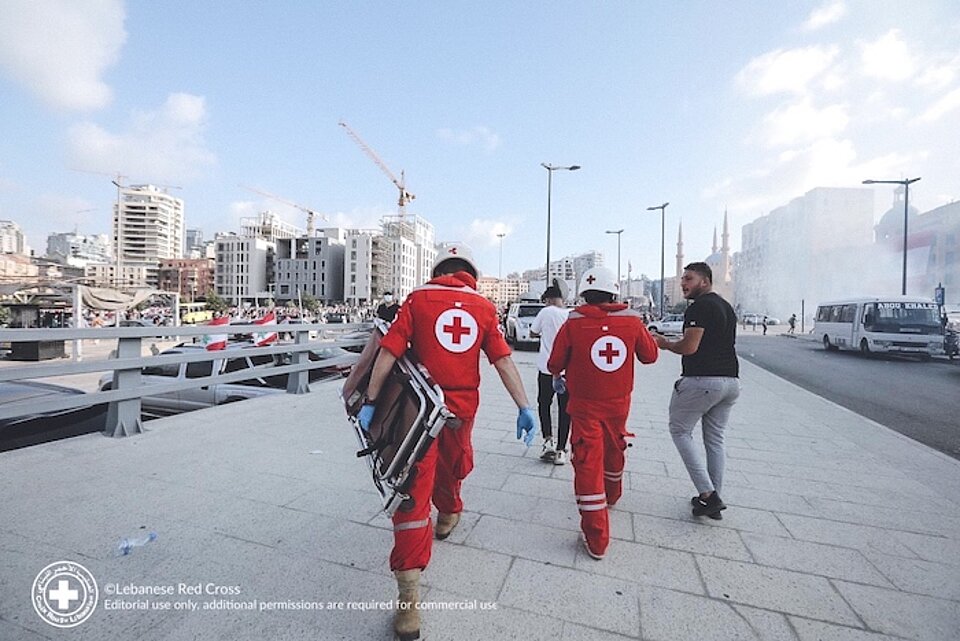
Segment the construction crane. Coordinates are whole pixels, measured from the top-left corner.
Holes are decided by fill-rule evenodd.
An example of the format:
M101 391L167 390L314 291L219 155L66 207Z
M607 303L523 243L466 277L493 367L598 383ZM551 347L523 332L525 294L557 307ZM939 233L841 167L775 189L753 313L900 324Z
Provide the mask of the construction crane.
M276 195L256 188L244 185L239 185L240 187L263 196L299 209L307 214L307 237L313 237L315 233L315 219L319 217L322 221L328 221L329 219L327 215L316 211L309 208Z
M380 158L343 120L337 123L344 128L348 134L358 145L365 154L372 159L375 163L388 177L399 190L398 207L398 212L402 217L405 213L405 208L407 203L415 199L415 195L406 190L404 172L400 171L400 179L396 177Z

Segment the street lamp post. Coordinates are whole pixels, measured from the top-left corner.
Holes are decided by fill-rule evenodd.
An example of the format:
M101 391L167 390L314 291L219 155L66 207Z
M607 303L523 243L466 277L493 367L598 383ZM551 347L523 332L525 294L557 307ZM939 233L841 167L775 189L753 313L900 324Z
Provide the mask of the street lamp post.
M903 185L905 190L904 199L904 220L903 243L902 282L901 294L906 296L907 290L907 261L908 239L908 217L909 195L909 186L913 183L918 181L922 178L920 177L910 179L894 180L876 180L868 179L863 181L864 185L877 184L896 184Z
M608 230L604 233L609 234L617 234L617 246L618 250L617 255L617 280L618 290L621 280L621 235L624 231L624 229L617 230Z
M648 207L647 210L650 211L661 210L661 259L660 282L660 291L659 314L662 319L664 312L664 269L665 243L665 208L670 204L666 202L661 205ZM679 278L679 274L676 276Z
M503 239L507 234L503 232L496 234L499 240L499 256L498 279L498 295L497 299L498 307L503 305L503 294L502 271L503 243Z
M549 284L550 249L551 229L551 211L552 189L552 175L554 171L561 170L575 171L581 168L579 165L561 166L555 166L548 163L541 163L541 166L545 168L548 172L548 188L547 211L546 248L546 267L545 284Z

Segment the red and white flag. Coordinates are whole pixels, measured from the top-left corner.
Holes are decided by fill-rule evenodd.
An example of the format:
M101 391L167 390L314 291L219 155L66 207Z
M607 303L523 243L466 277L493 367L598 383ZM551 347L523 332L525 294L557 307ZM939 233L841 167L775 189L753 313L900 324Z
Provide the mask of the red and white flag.
M253 338L256 347L264 346L276 341L278 338L278 334L275 330L273 331L254 333ZM261 319L257 320L254 324L260 326L277 326L275 311L271 311Z
M211 351L222 350L226 348L228 340L228 334L218 334L204 335L200 342L205 345L206 350ZM230 316L223 316L214 319L206 325L210 327L219 326L227 326L230 322Z

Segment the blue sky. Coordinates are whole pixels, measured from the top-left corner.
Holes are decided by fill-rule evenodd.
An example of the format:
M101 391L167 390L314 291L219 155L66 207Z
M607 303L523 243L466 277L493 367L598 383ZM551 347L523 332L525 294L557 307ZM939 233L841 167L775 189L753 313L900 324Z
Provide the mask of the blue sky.
M188 225L212 233L237 229L239 218L269 207L303 226L301 213L238 187L249 184L328 214L336 223L365 227L395 209L396 190L336 123L345 119L396 173L405 169L408 187L418 198L408 209L433 221L439 239L468 241L486 274L498 272L497 232L504 232L504 273L534 267L545 256L546 172L539 163L582 164L581 172L554 174L552 257L598 248L614 264L617 240L603 231L623 228L623 264L655 277L659 273L660 217L645 207L667 201L667 272L671 274L677 223L682 216L687 260L704 257L726 207L731 215L733 248L740 247L740 226L816 186L859 186L860 180L923 176L910 195L922 211L960 197L960 8L954 0L770 2L161 2L3 0L0 9L0 214L24 226L31 246L42 251L50 231L108 232L115 191L107 176L71 171L122 172L130 181L181 185ZM877 215L889 207L890 189L876 187Z

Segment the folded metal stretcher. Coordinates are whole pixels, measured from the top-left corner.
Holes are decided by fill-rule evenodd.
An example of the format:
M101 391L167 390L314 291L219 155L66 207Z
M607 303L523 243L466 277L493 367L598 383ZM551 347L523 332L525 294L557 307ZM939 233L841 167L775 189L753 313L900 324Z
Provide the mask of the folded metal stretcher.
M374 364L381 348L380 341L389 327L389 323L376 319L371 337L346 380L341 392L347 414L356 434L360 447L357 456L366 458L375 486L383 498L384 510L391 517L398 509L405 511L413 508L408 492L416 473L414 464L423 458L430 446L444 427L456 428L460 423L444 404L443 391L432 379L424 366L416 362L408 354L398 359L377 397L374 416L368 431L362 428L357 417L363 405Z

